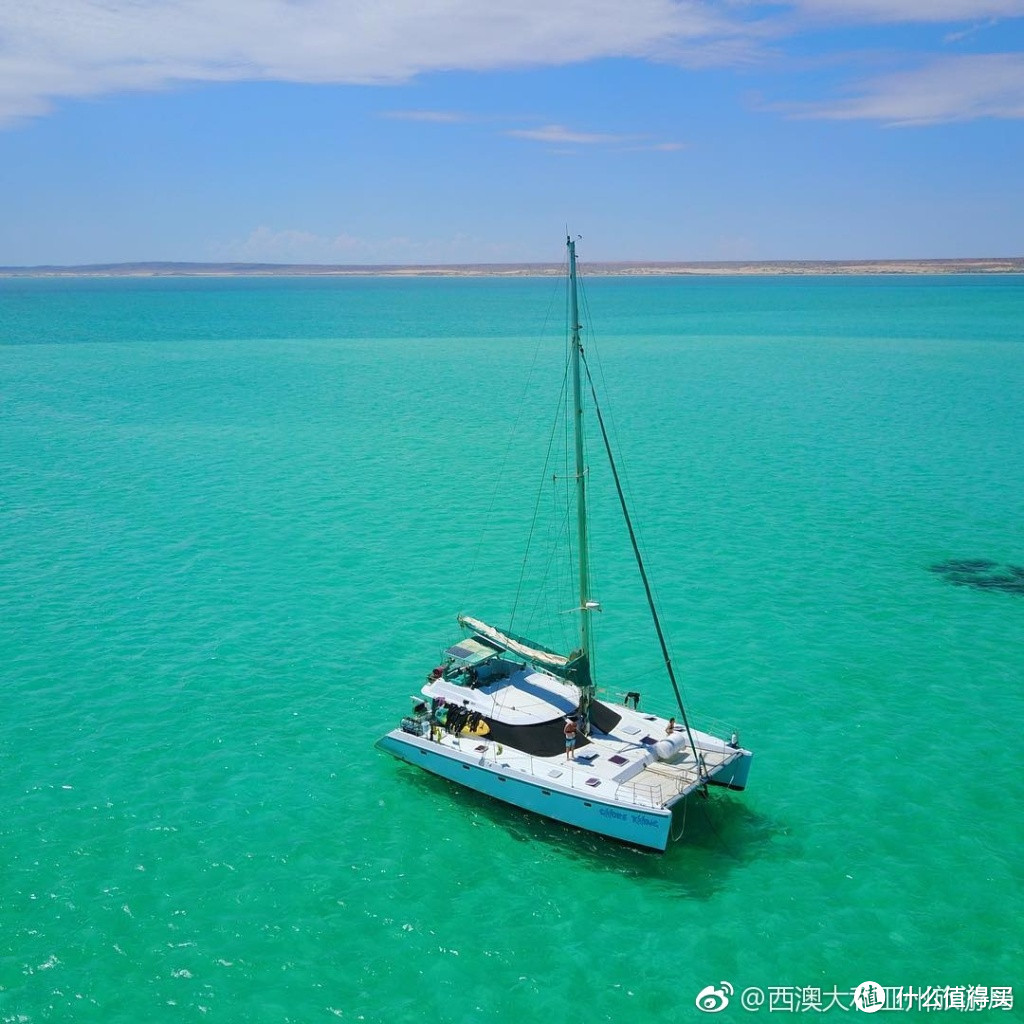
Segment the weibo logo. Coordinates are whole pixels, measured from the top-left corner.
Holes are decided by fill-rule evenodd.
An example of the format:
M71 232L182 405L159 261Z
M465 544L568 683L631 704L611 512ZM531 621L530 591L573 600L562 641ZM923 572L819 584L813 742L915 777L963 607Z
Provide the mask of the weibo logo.
M707 986L697 994L695 1002L697 1008L705 1012L716 1013L726 1008L729 1004L729 998L734 992L733 985L723 980L718 988L712 985Z

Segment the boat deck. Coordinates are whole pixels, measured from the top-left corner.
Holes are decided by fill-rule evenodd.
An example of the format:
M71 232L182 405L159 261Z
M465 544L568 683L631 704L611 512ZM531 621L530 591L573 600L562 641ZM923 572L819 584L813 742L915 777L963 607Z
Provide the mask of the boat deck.
M646 725L660 725L662 734L665 722L652 716L631 713L622 719L626 730L645 735L640 739L625 739L618 729L616 735L606 736L594 733L587 744L577 750L573 759L567 759L564 754L546 757L529 754L485 737L443 734L436 744L472 758L477 764L503 772L520 772L539 785L548 784L582 793L591 793L596 799L643 808L666 808L703 784L702 774L692 752L688 751L671 762L653 760L650 748L643 740L652 738L633 723L638 718ZM694 736L704 767L704 777L711 776L740 757L742 751L724 746L722 741L696 731Z

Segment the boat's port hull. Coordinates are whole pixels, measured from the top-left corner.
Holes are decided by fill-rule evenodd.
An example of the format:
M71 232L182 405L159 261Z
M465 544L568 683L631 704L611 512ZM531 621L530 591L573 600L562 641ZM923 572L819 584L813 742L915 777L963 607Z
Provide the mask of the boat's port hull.
M670 810L647 808L598 800L588 795L576 793L556 783L543 783L536 777L479 757L435 743L426 738L394 730L377 741L379 748L408 763L503 802L563 823L627 843L660 851L666 850L671 832L672 814Z
M710 785L724 787L734 791L743 791L746 787L752 760L753 754L745 751L742 756L716 770L709 779Z

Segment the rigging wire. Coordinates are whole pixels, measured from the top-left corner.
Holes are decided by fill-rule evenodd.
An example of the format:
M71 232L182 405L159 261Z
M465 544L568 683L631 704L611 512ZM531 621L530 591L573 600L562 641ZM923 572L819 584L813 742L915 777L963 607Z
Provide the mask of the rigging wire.
M562 538L569 535L569 509L563 506L559 511L557 489L557 477L552 482L552 522L558 523L557 529L551 533L551 542L545 567L533 606L524 628L528 633L538 616L543 603L550 618L555 618L560 621L562 617L551 615L553 610L550 605L551 591L545 584L552 575L558 576L558 556L563 547ZM571 649L563 626L561 636L566 645L565 650ZM561 510L561 519L557 517Z
M577 483L578 502L586 492L589 473L589 454L585 429L586 421L582 414L577 418L575 409L570 417L568 399L566 405L566 467L567 507L571 500L569 483L570 479ZM578 273L573 273L566 278L566 356L573 359L576 355L574 349L578 347L581 362L584 350L580 337L586 315L581 317L578 302L581 285ZM596 623L589 610L581 605L578 609L581 617L580 628L581 645L585 617L590 640L587 651L591 684L596 691L597 669L597 634ZM576 557L586 565L585 576L577 592L587 596L581 600L589 602L594 594L593 578L594 568L590 559L588 550L577 550ZM583 464L578 466L575 449L570 464L570 433L575 447L578 442L583 454ZM577 480L578 471L584 476L582 481ZM574 562L571 568L575 570L578 566ZM578 543L583 541L581 537L577 537ZM582 396L578 396L582 407ZM577 431L580 438L576 442Z
M612 454L610 443L597 397L594 381L585 357L581 351L581 358L594 402L594 409L605 445L613 478L648 601L669 679L676 697L682 720L697 764L701 764L700 758L676 679L667 645L655 605L652 592L627 506L623 490ZM706 789L706 773L701 769L701 777Z
M733 859L740 863L742 859L730 846L725 840L715 825L711 815L706 807L702 802L701 806L705 819L705 821L708 826L723 850Z
M615 442L614 449L618 454L614 461L613 472L620 476L623 482L628 506L635 510L638 506L633 491L628 469L628 464L622 455L622 449L614 413L614 406L608 405L608 418L611 428L610 433ZM595 333L593 329L589 297L582 280L579 283L579 290L590 339L587 348L594 357L599 375L602 393L607 395L609 390ZM635 515L627 517L636 532L636 540L645 563L650 561L647 544L644 535L642 520ZM653 597L655 608L662 608L663 604L656 584L650 580L650 593ZM611 461L612 449L606 432L605 439ZM596 409L598 404L592 379L591 386ZM679 691L685 695L685 687L679 682ZM652 609L656 617L660 614Z
M551 544L541 581L545 582L553 575L556 579L556 594L570 594L573 589L572 581L577 570L576 538L569 522L573 500L573 481L575 477L570 468L573 425L568 398L568 384L572 353L568 311L570 298L568 287L565 292L566 310L565 361L561 388L544 462L544 467L534 507L527 552L523 560L512 613L514 618L522 599L528 565L528 557L540 510L541 496L547 481L552 482L552 523L559 524L550 532ZM541 586L526 621L528 629L538 615L543 603L548 613L546 617L556 623L566 651L578 647L578 637L570 639L566 632L565 619L558 608L550 605L551 589ZM563 448L560 467L549 476L554 438L561 418L563 429ZM564 488L562 508L558 507L558 491L560 483Z
M533 358L527 372L522 391L522 397L518 403L515 420L509 434L507 443L495 477L491 498L484 516L484 525L479 532L468 572L462 577L468 581L476 578L476 571L486 535L492 519L505 469L524 413L528 405L527 400L550 322L558 289L557 285L550 290L548 303L542 325L537 335ZM465 605L465 595L461 603Z
M575 533L568 524L570 513L574 498L572 482L575 478L574 457L571 452L575 427L574 420L566 391L566 400L561 410L563 418L563 464L564 506L566 510L567 536L566 557L562 567L564 575L562 583L564 594L573 594L575 589L573 581L578 576L577 569L578 552L573 542L577 539ZM570 273L564 276L565 325L564 348L567 376L572 358L573 334L571 320L571 290Z
M522 561L520 574L510 614L510 629L514 622L525 579L530 551L537 522L539 509L547 480L547 472L558 424L558 411L556 414L545 455L541 478L537 491L532 518L525 551ZM563 406L567 385L569 367L567 362L563 375L558 404L559 409Z
M677 842L684 837L686 826L686 821L689 801L688 798L684 798L683 803L683 817L678 834L671 834L671 838L673 842Z

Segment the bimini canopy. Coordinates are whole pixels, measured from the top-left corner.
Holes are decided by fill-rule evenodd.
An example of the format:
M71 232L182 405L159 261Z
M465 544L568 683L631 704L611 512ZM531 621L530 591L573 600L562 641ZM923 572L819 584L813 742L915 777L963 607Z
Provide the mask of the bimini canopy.
M458 619L460 625L477 633L478 640L525 659L532 664L581 687L591 687L591 680L588 657L581 651L575 651L566 657L535 642L505 630L498 629L470 616L460 615Z
M475 637L460 642L447 649L445 655L465 666L475 667L500 654L504 650L500 646L486 642L482 637Z

